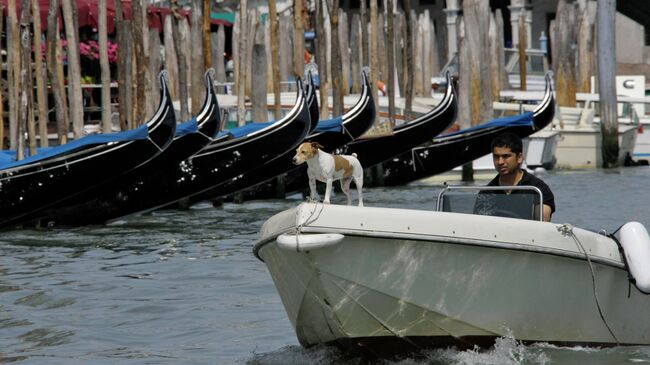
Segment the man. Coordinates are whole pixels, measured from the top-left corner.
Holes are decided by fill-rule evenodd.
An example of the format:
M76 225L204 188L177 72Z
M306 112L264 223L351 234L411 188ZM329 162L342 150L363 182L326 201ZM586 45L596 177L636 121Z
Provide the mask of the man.
M492 142L491 146L494 165L498 175L486 185L491 186L533 186L538 188L542 192L543 215L543 221L550 221L552 215L555 211L554 196L548 185L538 178L522 169L521 166L524 160L523 151L523 145L521 140L516 134L510 133L505 133L496 137ZM497 212L512 211L517 211L516 207L512 209L507 208L499 210L495 205L495 200L488 200L484 191L477 200L475 210L478 214L483 214L513 216L518 215L500 214ZM514 192L510 190L506 191L489 192L496 194L505 194L509 195ZM517 194L526 194L530 195L530 191L522 190L514 191Z

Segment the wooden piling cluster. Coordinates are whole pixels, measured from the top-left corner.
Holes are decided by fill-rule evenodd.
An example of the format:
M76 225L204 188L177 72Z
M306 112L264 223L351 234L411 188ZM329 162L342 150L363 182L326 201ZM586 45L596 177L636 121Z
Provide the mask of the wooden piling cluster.
M504 20L499 10L492 12L484 0L462 0L462 10L453 0L456 24L447 22L447 30L455 27L454 44L438 44L437 30L429 10L416 13L410 1L398 2L391 0L379 4L377 0L361 1L359 11L350 15L341 9L338 0L296 0L277 14L276 0L269 0L267 18L244 0L239 2L231 39L235 85L228 91L238 95L237 124L246 124L247 101L255 121L267 120L267 92L275 93L274 117L280 118L280 92L288 90L283 84L304 74L305 63L316 62L320 81L321 118L344 113L343 96L360 91L362 68L368 67L374 97L380 92L389 96L389 122L395 124L395 97L405 97L405 118L411 119L410 111L414 96L430 96L432 76L440 75L441 68L448 58L447 49L457 50L459 78L459 125L466 128L492 118L492 101L498 99L500 91L509 87L504 69ZM126 20L122 14L123 2L119 0L100 0L99 31L102 105L111 105L110 79L118 81L117 115L108 107L102 108L101 121L103 132L112 131L113 117L118 115L120 129L131 129L149 118L158 100L157 74L161 68L168 69L170 94L174 100L179 100L180 120L188 120L199 108L204 96L202 75L209 66L216 68L216 81L222 85L227 84L224 54L227 41L224 25L210 25L211 0L192 0L189 16L175 0L171 0L171 14L163 19L162 29L149 29L147 19L148 0L131 2L133 16ZM0 17L0 24L6 31L7 65L7 93L0 93L0 116L4 116L3 105L8 105L9 131L0 122L0 141L9 140L9 147L24 154L27 141L31 152L38 146L47 146L48 109L54 111L59 143L67 143L70 125L73 139L82 136L84 123L76 1L51 0L46 30L41 27L37 0L19 0L22 11L18 20L15 1L8 1L7 18ZM588 91L589 79L596 71L594 26L583 1L558 0L557 17L549 24L558 100L560 105L575 106L575 92ZM118 48L117 74L111 75L107 54L106 4L115 1L115 37ZM518 43L523 58L528 44L523 16L519 16ZM312 54L305 54L304 30L313 30L317 34ZM40 36L41 31L46 34L45 68L42 63ZM64 45L67 50L68 66L64 69L62 62ZM55 104L48 106L47 88ZM577 39L578 48L574 50L571 44ZM36 93L23 92L32 89L36 83ZM59 34L66 33L64 44ZM29 139L17 138L27 134Z

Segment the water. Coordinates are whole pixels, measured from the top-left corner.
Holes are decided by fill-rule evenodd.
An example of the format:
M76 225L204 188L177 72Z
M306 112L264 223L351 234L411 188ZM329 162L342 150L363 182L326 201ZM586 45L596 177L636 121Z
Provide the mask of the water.
M0 232L0 363L41 364L360 364L360 359L350 358L331 348L302 349L299 345L265 265L253 257L251 249L259 228L266 218L297 203L300 197L295 196L289 199L227 204L218 209L203 203L188 211L159 211L106 226L86 227L68 230ZM614 230L626 221L637 220L650 228L649 166L608 171L552 172L542 176L555 193L558 210L552 221L586 228ZM585 364L650 363L650 347L632 347L601 349L561 348L542 344L525 346L505 336L492 349L468 351L450 349L427 352L424 358L385 362L391 364ZM366 205L431 209L439 187L418 183L406 187L365 189L364 198ZM340 194L332 199L334 203L344 203L344 197Z

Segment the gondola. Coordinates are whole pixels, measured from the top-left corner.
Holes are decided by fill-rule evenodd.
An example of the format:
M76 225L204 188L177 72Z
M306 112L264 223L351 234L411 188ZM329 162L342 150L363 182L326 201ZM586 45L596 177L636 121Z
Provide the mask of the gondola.
M450 75L447 73L448 88L442 100L436 107L412 121L395 127L392 135L388 136L372 137L364 139L357 139L361 134L355 136L353 141L349 140L335 149L335 153L342 154L357 153L357 157L364 168L373 166L427 141L443 131L455 121L457 110L457 103L455 90ZM306 189L308 180L305 166L294 170L284 178L284 192L294 192ZM243 193L245 199L273 197L277 195L276 190L271 184L263 184ZM332 133L325 138L332 138Z
M171 143L176 127L174 111L166 84L166 73L162 72L160 76L161 93L160 104L151 120L137 129L123 132L87 136L58 147L51 148L22 160L0 164L0 228L9 228L17 225L27 216L70 198L106 181L140 166L162 152Z
M446 76L448 86L442 100L436 107L412 121L395 127L392 135L356 140L339 149L336 153L347 154L356 153L359 160L364 168L368 168L400 154L430 140L448 128L455 121L457 113L457 98L453 82L449 71Z
M489 153L492 139L501 133L512 132L523 138L532 134L548 125L553 120L555 109L555 103L551 81L551 74L546 74L546 88L544 97L534 111L510 118L502 118L474 127L434 138L430 145L422 147L417 147L383 163L384 179L384 185L389 186L402 185L420 179L442 173L474 160Z
M323 146L323 150L330 152L359 137L372 126L376 113L368 78L366 72L362 73L363 85L360 97L356 104L349 109L344 115L333 119L320 121L313 133L306 137L305 140L317 142ZM289 150L280 156L259 167L249 171L244 174L233 179L202 194L192 197L190 204L203 200L225 196L251 187L246 193L257 198L274 196L276 191L273 182L264 183L279 175L288 174L284 181L290 181L293 174L305 168L294 165L292 161L295 151Z
M53 206L30 217L30 225L65 226L74 226L105 222L112 218L124 215L124 209L151 192L148 186L155 185L160 181L166 179L177 165L184 160L190 157L212 141L212 137L219 131L221 122L221 115L213 80L214 70L210 69L205 74L206 97L202 106L196 117L177 126L175 137L169 146L161 153L138 168L130 171L111 182L110 186L101 186L78 195L72 199Z
M105 218L104 223L129 215L151 211L207 190L265 162L294 147L303 140L310 127L310 117L303 86L298 79L297 100L291 111L278 121L265 123L253 123L228 131L222 131L207 145L196 154L177 165L161 178L138 189L147 191L119 204L119 213Z

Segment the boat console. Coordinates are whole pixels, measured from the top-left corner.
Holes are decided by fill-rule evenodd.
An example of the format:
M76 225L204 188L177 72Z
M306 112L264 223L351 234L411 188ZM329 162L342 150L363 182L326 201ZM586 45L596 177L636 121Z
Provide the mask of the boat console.
M531 186L462 186L446 185L438 195L436 206L437 211L505 217L532 220L543 220L542 192L537 187Z

